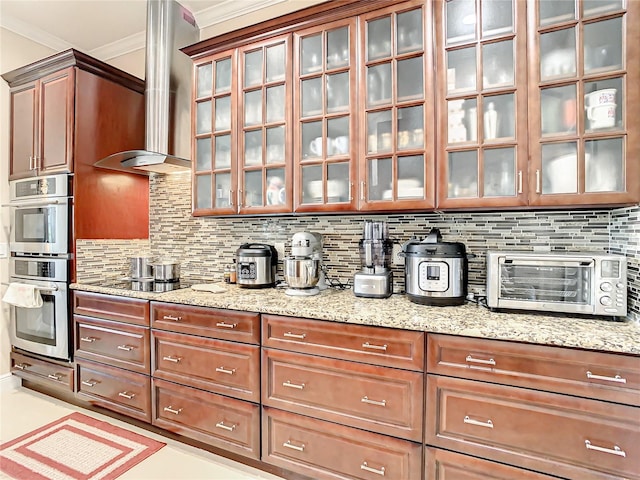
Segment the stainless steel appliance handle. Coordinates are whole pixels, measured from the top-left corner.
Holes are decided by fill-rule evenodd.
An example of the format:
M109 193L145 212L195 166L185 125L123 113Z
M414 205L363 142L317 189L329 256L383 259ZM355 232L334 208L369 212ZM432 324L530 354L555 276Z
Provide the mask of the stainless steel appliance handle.
M2 205L5 206L16 207L16 208L40 206L51 206L67 204L66 196L64 201L57 199L46 200L44 199L38 199L31 201L27 200L13 201L6 205Z
M563 267L574 267L589 266L593 265L594 261L584 260L556 260L550 261L543 258L533 258L525 260L523 259L511 259L507 258L510 262L509 265L516 266L532 266Z

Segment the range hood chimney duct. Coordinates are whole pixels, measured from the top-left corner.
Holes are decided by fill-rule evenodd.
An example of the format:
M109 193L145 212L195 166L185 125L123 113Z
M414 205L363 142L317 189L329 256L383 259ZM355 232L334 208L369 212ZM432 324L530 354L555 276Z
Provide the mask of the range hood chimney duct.
M191 87L191 60L178 49L199 41L199 31L193 15L174 0L148 0L147 7L145 81L145 150L133 150L114 154L93 164L97 167L146 175L150 172L161 173L176 173L191 170L190 149L188 140L185 147L181 147L181 140L189 138ZM187 125L183 132L180 128Z

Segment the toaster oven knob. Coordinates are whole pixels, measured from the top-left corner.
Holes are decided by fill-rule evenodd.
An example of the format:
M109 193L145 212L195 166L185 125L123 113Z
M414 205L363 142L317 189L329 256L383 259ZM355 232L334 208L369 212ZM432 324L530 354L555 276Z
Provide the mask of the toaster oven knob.
M612 304L612 300L611 297L608 296L604 296L600 299L600 303L604 306L609 306Z
M604 282L600 285L600 289L605 292L611 292L613 288L612 284L608 282Z

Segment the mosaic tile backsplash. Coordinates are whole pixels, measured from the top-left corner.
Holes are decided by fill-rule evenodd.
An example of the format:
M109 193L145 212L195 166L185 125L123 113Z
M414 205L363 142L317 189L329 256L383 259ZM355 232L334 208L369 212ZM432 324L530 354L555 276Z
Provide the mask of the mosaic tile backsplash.
M469 290L476 293L485 293L485 251L493 249L530 251L535 248L556 251L585 251L618 253L628 256L629 284L629 318L640 322L640 207L613 209L534 212L529 211L489 213L485 212L366 215L248 217L236 218L192 217L190 203L190 175L150 176L150 213L151 225L149 242L142 241L132 247L130 241L84 241L78 243L78 257L87 257L87 263L79 261L85 275L89 275L94 266L99 269L102 263L88 260L99 250L103 256L101 261L113 256L119 259L106 269L126 273L128 256L149 252L156 256L181 262L182 276L202 277L218 281L222 279L224 267L232 262L237 248L245 242L283 243L288 255L291 235L302 230L322 233L324 244L323 259L329 279L349 283L360 267L358 247L364 219L387 220L391 238L399 245L415 237L424 238L433 227L440 229L444 241L465 243L469 255ZM404 289L403 266L393 266L394 290L401 293Z

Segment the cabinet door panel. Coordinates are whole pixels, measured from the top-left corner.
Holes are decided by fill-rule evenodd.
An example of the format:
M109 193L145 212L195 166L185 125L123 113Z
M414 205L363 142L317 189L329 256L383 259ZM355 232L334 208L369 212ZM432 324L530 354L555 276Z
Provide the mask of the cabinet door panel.
M37 83L33 83L25 86L14 89L11 93L11 153L9 174L11 180L28 176L36 175L33 157L35 157L36 147L35 143L37 128L36 124L37 120Z
M33 381L59 390L74 391L74 369L69 366L63 366L48 362L15 352L10 352L11 364L11 373L19 377L29 381Z

